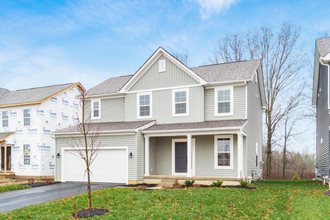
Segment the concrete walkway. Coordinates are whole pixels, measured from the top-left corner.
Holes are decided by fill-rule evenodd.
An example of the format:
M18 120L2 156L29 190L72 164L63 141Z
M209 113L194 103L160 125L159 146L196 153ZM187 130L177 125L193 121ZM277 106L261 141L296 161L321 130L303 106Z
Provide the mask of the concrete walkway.
M26 189L8 192L0 193L0 213L14 210L23 207L52 201L68 197L77 195L80 189L80 193L87 192L87 183L59 183L57 184L51 185L32 188L30 189ZM108 183L106 184L92 184L92 191L105 188L110 188L123 184Z

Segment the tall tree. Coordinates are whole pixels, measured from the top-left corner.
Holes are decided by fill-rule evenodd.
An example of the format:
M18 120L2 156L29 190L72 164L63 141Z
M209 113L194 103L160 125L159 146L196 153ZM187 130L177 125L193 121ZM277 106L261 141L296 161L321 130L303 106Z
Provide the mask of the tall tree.
M172 55L177 59L187 66L189 65L189 55L187 50L183 52L173 52Z
M305 83L303 78L300 73L305 64L303 48L297 45L300 34L300 28L288 21L284 21L276 37L270 27L262 27L260 31L251 32L249 31L244 35L240 33L228 35L218 44L213 55L209 60L213 63L237 61L244 59L261 59L265 86L266 103L265 110L266 135L267 139L267 167L266 178L271 178L272 157L273 139L279 124L285 116L296 108L303 98L302 94L305 87Z

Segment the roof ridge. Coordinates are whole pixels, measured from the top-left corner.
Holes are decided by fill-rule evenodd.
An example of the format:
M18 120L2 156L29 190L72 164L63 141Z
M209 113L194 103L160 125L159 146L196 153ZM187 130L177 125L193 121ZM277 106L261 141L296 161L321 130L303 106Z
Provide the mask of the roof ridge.
M24 89L20 89L11 91L11 92L18 91L26 90L37 89L51 87L56 86L67 85L72 84L72 85L76 83L65 83L63 84L59 84L46 86L36 87L28 88Z
M192 67L193 68L203 67L210 66L222 65L229 64L244 62L253 61L261 60L259 59L252 59L250 60L244 60L229 62L214 64L200 65L202 66Z

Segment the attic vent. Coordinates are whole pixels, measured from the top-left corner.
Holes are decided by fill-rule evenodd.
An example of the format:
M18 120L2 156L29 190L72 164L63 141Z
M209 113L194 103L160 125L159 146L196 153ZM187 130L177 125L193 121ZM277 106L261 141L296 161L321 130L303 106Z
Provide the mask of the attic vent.
M166 65L166 60L159 60L159 72L165 72L166 70L166 66L165 63Z

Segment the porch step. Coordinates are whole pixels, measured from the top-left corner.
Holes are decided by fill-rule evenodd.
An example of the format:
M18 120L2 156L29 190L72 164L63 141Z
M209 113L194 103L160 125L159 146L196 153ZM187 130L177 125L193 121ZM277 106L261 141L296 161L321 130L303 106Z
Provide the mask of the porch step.
M161 179L161 180L159 184L160 187L173 187L174 184L177 183L177 180L173 179Z

